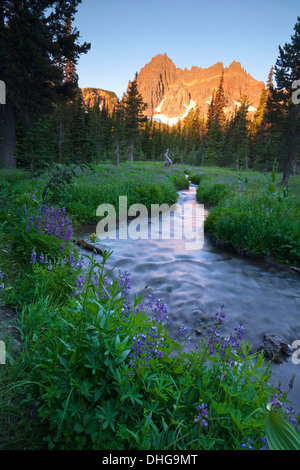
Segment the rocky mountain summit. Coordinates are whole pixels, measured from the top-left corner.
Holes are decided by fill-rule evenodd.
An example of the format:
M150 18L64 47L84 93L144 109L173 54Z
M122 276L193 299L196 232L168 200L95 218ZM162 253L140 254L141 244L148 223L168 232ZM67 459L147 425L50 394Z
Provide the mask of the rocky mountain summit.
M193 66L190 70L177 68L167 54L158 54L147 64L140 71L137 78L138 89L148 107L145 113L147 116L162 122L173 124L187 115L189 110L196 105L200 108L200 113L206 115L212 96L213 90L218 88L222 73L224 73L224 89L226 104L226 113L231 114L237 105L238 107L241 96L246 95L250 104L249 109L250 116L255 112L258 106L262 90L265 86L263 82L255 80L251 75L246 72L239 62L233 61L228 67L224 67L223 63L219 62L208 68L204 68Z
M81 88L83 100L86 107L93 108L96 104L101 110L105 105L109 112L112 112L114 108L118 103L118 99L115 93L111 91L104 90L97 88Z

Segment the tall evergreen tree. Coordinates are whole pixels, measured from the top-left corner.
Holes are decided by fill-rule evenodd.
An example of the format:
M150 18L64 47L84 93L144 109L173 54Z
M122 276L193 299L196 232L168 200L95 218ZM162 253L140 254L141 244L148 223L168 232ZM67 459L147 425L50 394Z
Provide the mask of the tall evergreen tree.
M283 47L279 46L279 55L276 62L275 69L275 76L277 87L271 89L268 106L268 120L277 131L279 147L279 151L284 155L282 183L285 187L288 183L290 174L294 165L296 164L299 152L300 144L300 105L292 99L293 91L293 82L300 79L300 17L298 17L290 43L286 43Z
M228 124L226 131L224 147L224 163L229 166L234 165L238 171L242 168L248 169L249 163L249 124L247 116L249 105L245 96L241 98L239 107L236 108L235 113Z
M251 135L250 139L251 147L251 160L252 166L256 166L259 168L263 168L268 169L271 162L275 159L274 150L272 150L274 138L273 138L271 126L267 119L269 100L270 93L274 86L273 81L274 67L272 66L268 76L266 87L262 91L258 107L251 124Z
M225 96L223 87L224 81L224 71L223 69L222 73L217 91L215 97L215 115L221 129L224 130L226 121L225 110L224 112L225 104Z
M206 148L205 157L206 163L212 165L223 165L223 158L222 151L224 139L224 132L226 124L226 118L224 110L225 104L225 98L223 86L224 78L224 71L222 73L217 91L213 91L211 100L208 111L207 118L205 144Z
M138 90L137 81L137 72L133 81L130 81L128 88L127 93L124 99L124 115L126 128L129 141L130 153L130 160L131 164L133 163L135 143L137 138L139 134L141 124L147 119L143 113L147 107L147 104L144 103L141 95Z
M15 128L15 119L17 114L29 126L32 118L50 108L59 95L72 97L77 83L64 81L64 67L67 60L75 64L81 54L87 52L90 46L86 43L78 45L79 33L76 29L70 35L66 26L66 18L73 19L81 0L2 0L0 6L0 79L6 83L7 91L7 103L4 110L4 118L0 123L0 164L10 167L15 166L15 147L16 143Z

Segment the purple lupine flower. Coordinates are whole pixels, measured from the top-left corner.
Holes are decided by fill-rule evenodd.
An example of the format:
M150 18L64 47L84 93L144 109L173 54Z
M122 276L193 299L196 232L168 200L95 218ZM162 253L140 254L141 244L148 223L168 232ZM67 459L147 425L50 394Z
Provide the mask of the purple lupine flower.
M83 261L83 257L82 255L77 263L77 268L81 269L80 270L82 269L84 264Z
M3 271L0 270L0 279L3 279L4 278L4 274ZM0 295L2 291L4 287L4 286L3 282L1 285L0 283Z
M200 412L198 415L195 419L195 422L200 422L200 425L203 427L207 427L208 425L208 420L207 422L208 416L208 407L207 403L203 403L199 405L195 408Z
M68 263L73 270L75 267L75 258L73 250L72 252L71 250L68 258Z
M188 329L186 327L182 326L181 326L177 334L179 336L183 336L184 338L188 338L188 342L191 342L191 339L188 334Z
M33 251L31 254L30 260L30 264L35 264L36 260L36 254L34 250Z
M64 235L64 240L67 242L71 241L72 235L72 227L70 227L72 226L68 227Z
M144 303L146 307L150 307L152 311L155 314L152 316L152 320L156 323L160 323L171 322L173 321L169 318L166 304L164 303L162 299L156 299L153 293L148 296L150 300Z
M266 436L265 435L262 439L262 443L265 444L264 446L259 449L261 450L269 450L269 449Z
M281 409L285 412L286 416L290 422L294 425L295 429L298 430L298 423L294 416L295 412L293 408L294 407L288 407L285 409L282 399L283 392L280 386L277 388L278 392L275 392L271 397L271 402L272 408L274 411L278 411Z
M73 293L74 296L79 296L83 289L85 280L85 276L84 274L80 274L77 279L76 283L76 287Z
M119 273L119 283L120 287L123 287L122 294L124 297L128 297L129 293L130 288L131 290L130 274L127 270L125 273Z
M164 337L162 333L159 338L157 332L157 328L154 326L148 331L144 333L140 333L132 339L133 343L131 351L129 355L130 360L130 365L135 366L137 361L141 361L148 365L149 361L152 357L162 357L163 353L162 349L164 345Z
M253 441L252 439L248 438L246 439L246 443L241 443L240 446L244 448L247 448L249 450L254 450Z
M289 391L293 388L294 382L296 375L297 374L293 374L293 375L290 380L289 385Z

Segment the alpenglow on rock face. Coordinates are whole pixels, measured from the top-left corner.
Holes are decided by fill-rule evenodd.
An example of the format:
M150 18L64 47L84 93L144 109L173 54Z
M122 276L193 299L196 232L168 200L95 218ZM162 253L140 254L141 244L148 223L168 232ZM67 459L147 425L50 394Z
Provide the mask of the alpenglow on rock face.
M81 90L84 103L87 108L91 108L98 105L101 110L105 106L111 113L115 107L118 103L118 99L115 93L110 91L104 90L97 88L83 88Z
M222 72L224 72L224 81L223 85L226 103L225 112L230 115L239 104L240 97L246 95L250 104L249 115L253 114L257 109L264 83L256 80L244 70L239 62L233 62L226 68L221 61L207 69L194 66L189 70L177 68L167 54L158 54L140 70L137 79L138 89L148 107L145 112L147 116L162 122L174 124L185 117L190 109L197 105L201 114L206 115L212 96L213 90L218 88Z

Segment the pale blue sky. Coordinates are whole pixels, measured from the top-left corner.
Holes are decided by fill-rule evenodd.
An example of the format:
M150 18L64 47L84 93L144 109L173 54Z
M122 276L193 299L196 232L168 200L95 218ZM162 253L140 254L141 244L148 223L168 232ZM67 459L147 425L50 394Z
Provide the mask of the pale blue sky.
M113 91L120 97L126 90L128 83L141 68L157 54L166 52L176 66L182 68L196 66L205 68L222 61L226 67L234 60L239 61L249 74L258 80L266 81L271 66L275 64L278 54L278 46L290 41L294 26L300 13L300 0L243 0L237 1L203 0L83 0L76 15L75 24L81 34L82 41L91 42L91 50L79 60L77 69L80 87L95 87Z

